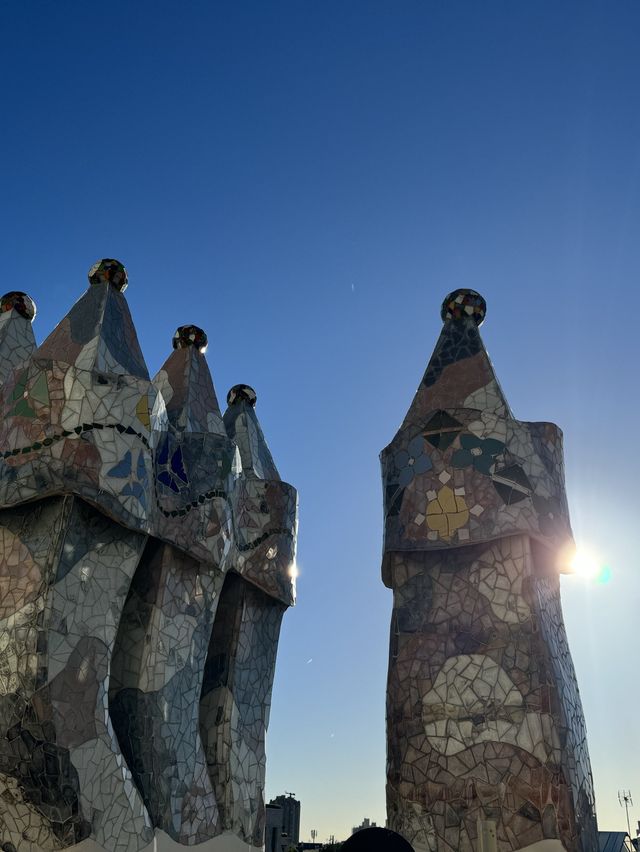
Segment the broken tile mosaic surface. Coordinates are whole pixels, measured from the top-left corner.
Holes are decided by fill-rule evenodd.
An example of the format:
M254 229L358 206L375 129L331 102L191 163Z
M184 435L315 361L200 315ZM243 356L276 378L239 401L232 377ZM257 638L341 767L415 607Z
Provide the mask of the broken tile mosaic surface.
M293 603L297 503L295 490L279 478L253 410L244 424L223 420L204 355L207 334L195 326L180 326L173 340L174 351L151 382L124 296L127 272L119 262L108 258L90 269L90 288L38 349L30 325L36 308L25 294L9 293L0 302L0 345L3 371L0 393L0 647L0 837L4 848L27 852L87 845L112 852L149 849L157 834L184 846L215 844L231 833L249 849L262 845L265 737L280 621L287 606ZM206 673L220 654L228 661L224 694ZM230 594L236 582L242 594Z
M216 536L215 561L201 562L174 546L151 537L139 563L129 591L116 642L110 682L110 715L125 757L154 824L180 843L199 843L219 834L218 810L199 733L199 701L210 634L225 571L230 535L230 520L226 496L229 486L231 443L227 437L203 351L206 347L204 332L191 326L187 335L181 327L174 338L174 350L153 381L165 401L168 427L158 434L155 471L159 490L181 497L184 506L209 489L217 494L202 505L199 513L189 512L189 521L170 518L168 523L177 527L174 537L189 546L185 533L197 540L199 532L188 523L194 519L209 530L210 545Z
M224 415L225 426L237 449L235 468L240 473L235 478L231 496L234 531L232 550L236 571L270 595L288 605L295 603L295 575L293 571L297 525L297 499L295 489L281 480L255 413L256 399L255 391L247 385L238 385L229 390L228 407Z
M272 683L281 622L285 606L231 571L227 576L219 604L208 654L200 708L201 730L211 777L215 787L222 828L231 831L253 845L261 847L264 837L265 819L264 815L265 755L265 735L268 724Z
M387 808L390 827L405 836L418 852L470 852L477 847L479 827L492 822L500 852L509 852L543 840L557 840L567 852L595 852L597 845L595 806L584 719L562 617L559 582L559 554L571 539L564 485L561 433L552 423L520 423L511 414L477 330L487 311L483 298L473 291L463 290L449 295L442 306L443 330L418 391L398 433L381 455L385 503L384 581L394 592L387 697Z

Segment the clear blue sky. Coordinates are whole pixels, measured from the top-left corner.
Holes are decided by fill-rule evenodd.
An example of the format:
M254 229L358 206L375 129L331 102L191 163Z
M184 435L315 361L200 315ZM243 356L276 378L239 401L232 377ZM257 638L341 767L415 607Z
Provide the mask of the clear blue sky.
M105 2L6 0L0 3L0 225L4 289L26 289L39 303L35 332L40 341L85 288L87 268L102 255L120 258L130 271L129 300L149 366L155 373L168 353L175 325L196 321L210 334L209 360L220 399L234 382L248 382L258 391L258 413L283 477L300 492L299 605L284 618L268 743L268 795L291 789L302 799L302 834L344 838L363 815L384 822L384 697L391 595L380 581L381 511L378 452L391 439L411 400L440 329L439 306L443 295L460 285L477 288L489 302L483 335L515 414L523 419L551 419L564 428L568 487L576 538L588 541L612 567L612 582L598 587L563 578L566 621L586 712L601 828L624 826L616 790L630 787L640 801L638 504L638 312L640 308L640 1L590 2L459 0L312 2Z

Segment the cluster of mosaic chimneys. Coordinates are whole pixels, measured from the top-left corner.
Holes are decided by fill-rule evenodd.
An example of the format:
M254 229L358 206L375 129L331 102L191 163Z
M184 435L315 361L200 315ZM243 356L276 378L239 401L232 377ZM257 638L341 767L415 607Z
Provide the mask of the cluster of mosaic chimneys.
M151 381L125 300L126 272L118 261L102 260L89 271L90 288L38 348L30 325L36 310L27 294L12 291L0 303L0 851L45 852L73 847L88 852L137 852L191 847L214 852L250 852L263 846L265 741L280 622L295 597L296 491L279 477L255 415L255 392L245 384L232 387L222 416L204 355L207 335L195 325L178 328L170 357ZM477 330L486 308L476 292L462 289L444 300L442 334L404 423L382 457L385 504L384 581L394 592L387 702L387 796L389 825L421 852L491 851L594 852L597 848L593 791L581 705L562 621L557 555L571 538L564 493L561 434L551 423L518 423L508 408Z

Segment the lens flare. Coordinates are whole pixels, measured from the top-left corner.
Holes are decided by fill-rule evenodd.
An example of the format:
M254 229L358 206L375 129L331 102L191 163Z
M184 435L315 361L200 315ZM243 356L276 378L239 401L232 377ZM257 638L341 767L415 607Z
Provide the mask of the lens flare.
M612 575L611 567L607 565L603 565L596 579L596 582L601 585L606 585L611 581Z

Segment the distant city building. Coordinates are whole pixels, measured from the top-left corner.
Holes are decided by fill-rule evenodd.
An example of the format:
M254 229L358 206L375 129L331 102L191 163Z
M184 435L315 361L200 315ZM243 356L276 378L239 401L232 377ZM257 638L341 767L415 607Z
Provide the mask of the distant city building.
M358 826L352 828L352 835L360 831L368 828L377 827L377 823L369 821L369 818L364 818L362 824Z
M634 841L626 831L598 831L599 852L632 852L636 848Z
M285 795L280 795L271 800L270 805L276 806L282 808L282 833L287 836L288 846L297 846L299 842L300 826L300 812L301 808L300 801L294 798L293 794L289 793Z
M289 845L287 837L283 836L283 809L278 805L270 803L266 805L265 834L265 852L286 852Z

